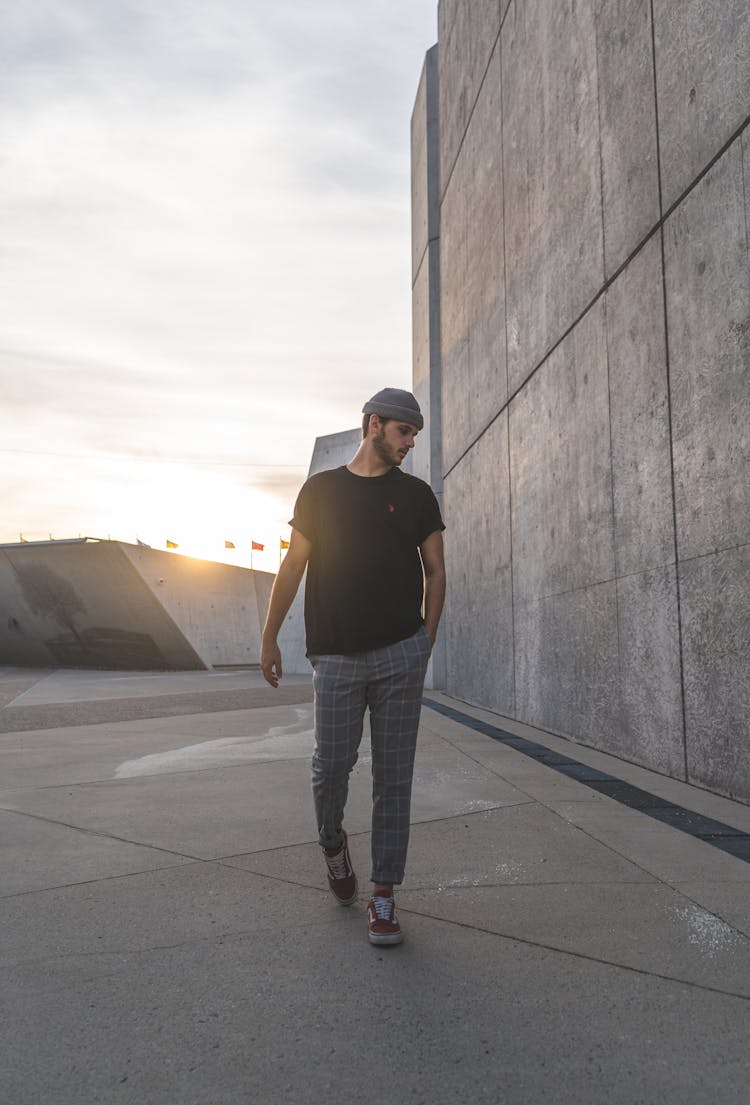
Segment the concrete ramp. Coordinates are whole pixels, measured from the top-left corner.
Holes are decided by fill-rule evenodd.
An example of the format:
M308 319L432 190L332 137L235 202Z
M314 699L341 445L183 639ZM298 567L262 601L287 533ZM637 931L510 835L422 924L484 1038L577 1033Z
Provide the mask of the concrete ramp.
M0 546L0 663L18 666L67 667L136 670L180 670L257 664L262 625L273 575L118 542L85 539Z

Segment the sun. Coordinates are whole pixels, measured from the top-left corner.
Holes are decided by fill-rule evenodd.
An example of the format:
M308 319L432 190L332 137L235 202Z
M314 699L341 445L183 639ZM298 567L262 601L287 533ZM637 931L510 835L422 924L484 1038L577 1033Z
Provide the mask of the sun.
M115 527L120 536L129 531L131 541L137 539L155 548L166 548L168 541L177 547L171 550L177 554L276 573L284 550L281 543L289 539L288 519L291 512L289 504L269 492L251 487L238 474L205 470L187 470L183 467L158 464L137 487L132 487L118 511L124 521Z

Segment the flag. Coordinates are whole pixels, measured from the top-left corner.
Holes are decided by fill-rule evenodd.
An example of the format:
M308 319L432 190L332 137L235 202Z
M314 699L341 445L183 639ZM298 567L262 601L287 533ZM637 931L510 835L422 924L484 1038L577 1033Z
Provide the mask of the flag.
M253 540L252 543L252 551L264 551L264 544L258 542Z
M179 547L177 543L168 539L166 541L166 548L171 549L176 549Z
M20 543L28 543L28 539L26 538L21 534L19 535L20 539Z
M232 541L228 540L224 540L224 545L225 549L235 549L235 545Z
M283 539L280 539L280 547L283 551L283 549L288 549L290 546L290 542Z
M150 548L152 547L137 537L137 545L141 547Z

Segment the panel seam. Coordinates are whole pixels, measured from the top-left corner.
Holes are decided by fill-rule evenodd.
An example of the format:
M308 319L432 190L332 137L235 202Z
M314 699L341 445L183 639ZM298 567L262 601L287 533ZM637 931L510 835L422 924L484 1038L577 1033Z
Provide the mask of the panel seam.
M740 163L743 193L743 200L746 238L746 250L748 254L748 263L750 268L750 228L748 225L748 198L746 189L745 168L745 134L740 134L740 152L741 154Z
M714 166L750 125L750 114L738 129L694 181L647 233L610 278L606 279L603 285L575 319L552 345L509 397L507 401L476 437L468 445L444 473L446 477L465 457L491 427L496 420L544 365L561 344L580 323L612 285L643 250L653 237L657 235L674 212Z
M650 0L653 78L654 82L655 123L657 175L659 204L664 336L665 366L667 392L668 430L675 571L675 585L677 616L677 638L679 657L680 684L683 736L683 764L685 781L689 780L684 660L682 617L681 575L680 570L677 523L673 430L673 416L666 273L665 218L663 210L663 187L661 165L661 149L654 7L654 0Z
M504 17L501 17L500 25L495 39L489 52L487 63L480 80L476 95L467 118L459 144L456 150L456 154L444 185L440 181L440 203L441 207L451 182L458 162L462 153L468 131L484 88L485 81L491 64L493 55L499 44L507 12L510 8L510 3Z
M508 355L508 316L507 271L506 199L504 167L505 167L504 120L504 80L502 50L502 44L500 44L498 61L500 69L500 168L502 188L503 282L504 304L504 322L506 397L510 394L509 362ZM514 562L513 537L513 493L510 436L510 407L509 402L505 405L507 410L506 428L508 475L508 509L511 609L512 683L514 717L517 713L516 642ZM510 6L509 2L501 19L501 29Z

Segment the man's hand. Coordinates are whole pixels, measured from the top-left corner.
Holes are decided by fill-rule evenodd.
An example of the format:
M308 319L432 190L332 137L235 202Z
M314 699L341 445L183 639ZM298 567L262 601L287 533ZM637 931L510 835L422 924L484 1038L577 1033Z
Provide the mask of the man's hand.
M267 615L261 642L260 666L264 678L272 687L277 688L282 675L281 655L277 642L277 636L297 591L308 561L312 547L311 542L293 527L290 538L290 547L280 567L272 588Z
M263 640L262 644L260 662L261 670L264 678L272 687L277 688L282 675L282 663L280 650L276 642L267 643Z

